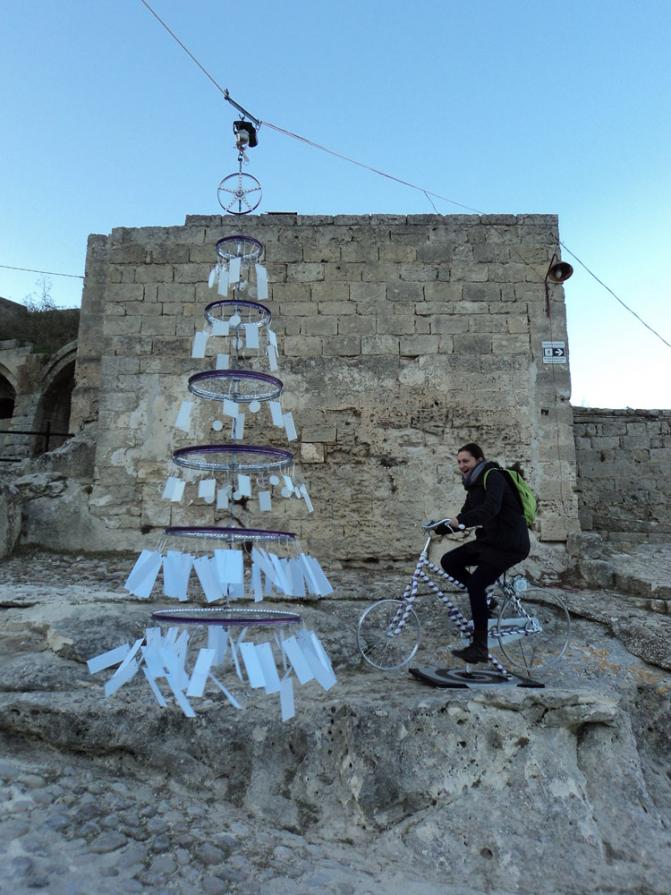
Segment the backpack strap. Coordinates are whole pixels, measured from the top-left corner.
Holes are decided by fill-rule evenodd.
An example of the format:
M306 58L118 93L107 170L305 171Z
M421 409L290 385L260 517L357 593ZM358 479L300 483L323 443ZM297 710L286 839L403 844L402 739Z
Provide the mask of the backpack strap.
M489 474L492 471L498 470L504 473L504 478L508 483L511 489L514 494L521 511L524 515L524 507L521 496L515 483L512 477L508 474L508 470L502 467L491 467L490 469L486 470L483 476L483 486L486 490L486 481Z

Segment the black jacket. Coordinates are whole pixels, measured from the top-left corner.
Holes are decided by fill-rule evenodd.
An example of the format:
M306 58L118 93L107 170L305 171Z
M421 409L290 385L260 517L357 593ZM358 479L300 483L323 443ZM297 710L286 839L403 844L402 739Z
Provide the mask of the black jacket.
M511 480L496 462L488 461L477 479L467 490L466 500L458 517L458 521L466 526L482 526L476 530L476 542L481 551L481 561L510 566L527 557L530 550L529 534L519 498ZM486 487L483 483L487 470L491 470L487 476Z

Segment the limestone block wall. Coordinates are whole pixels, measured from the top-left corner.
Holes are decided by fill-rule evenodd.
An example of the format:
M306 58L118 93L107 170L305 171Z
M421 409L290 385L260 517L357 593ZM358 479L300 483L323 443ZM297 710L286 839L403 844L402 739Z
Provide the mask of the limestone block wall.
M176 437L172 427L179 401L186 397L186 377L204 364L190 358L192 335L203 324L202 309L213 297L206 285L217 239L241 230L265 243L274 327L279 334L285 410L293 410L299 429L298 452L317 511L309 518L294 502L274 524L289 524L306 538L316 554L342 560L409 556L421 542L416 523L426 516L458 510L464 498L454 462L455 452L465 441L478 440L490 456L506 463L521 460L541 498L540 539L560 542L578 526L569 367L542 363L542 341L567 339L562 287L552 286L547 305L543 281L550 258L558 249L557 219L552 215L304 217L272 214L240 220L216 216L190 216L183 227L123 229L90 238L82 312L72 425L95 433L97 444L95 481L90 506L107 528L106 547L136 546L157 537L163 525L215 522L214 509L200 502L180 507L160 501L170 448L194 439Z
M574 414L581 528L585 530L612 532L640 533L668 537L671 531L671 410L642 410L575 408Z

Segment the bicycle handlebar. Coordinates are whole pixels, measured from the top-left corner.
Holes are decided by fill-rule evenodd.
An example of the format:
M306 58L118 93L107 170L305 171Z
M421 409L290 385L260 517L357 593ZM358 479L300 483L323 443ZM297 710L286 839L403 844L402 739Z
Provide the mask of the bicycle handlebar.
M446 526L452 534L463 532L467 529L463 524L457 523L456 526L450 518L445 518L438 520L429 520L421 525L422 529L427 532L433 532L438 527L442 525Z

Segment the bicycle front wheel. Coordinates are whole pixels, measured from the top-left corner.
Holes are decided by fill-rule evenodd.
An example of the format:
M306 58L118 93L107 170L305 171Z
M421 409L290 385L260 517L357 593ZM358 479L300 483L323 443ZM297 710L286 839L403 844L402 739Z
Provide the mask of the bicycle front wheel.
M357 629L357 645L364 660L375 669L388 671L399 669L408 664L416 653L420 643L421 631L419 620L411 605L407 601L394 599L383 599L369 606L360 617Z
M523 672L527 675L553 667L561 660L569 641L571 624L568 609L560 597L540 589L529 589L521 596L509 596L502 605L498 615L496 633L503 656L512 669Z

